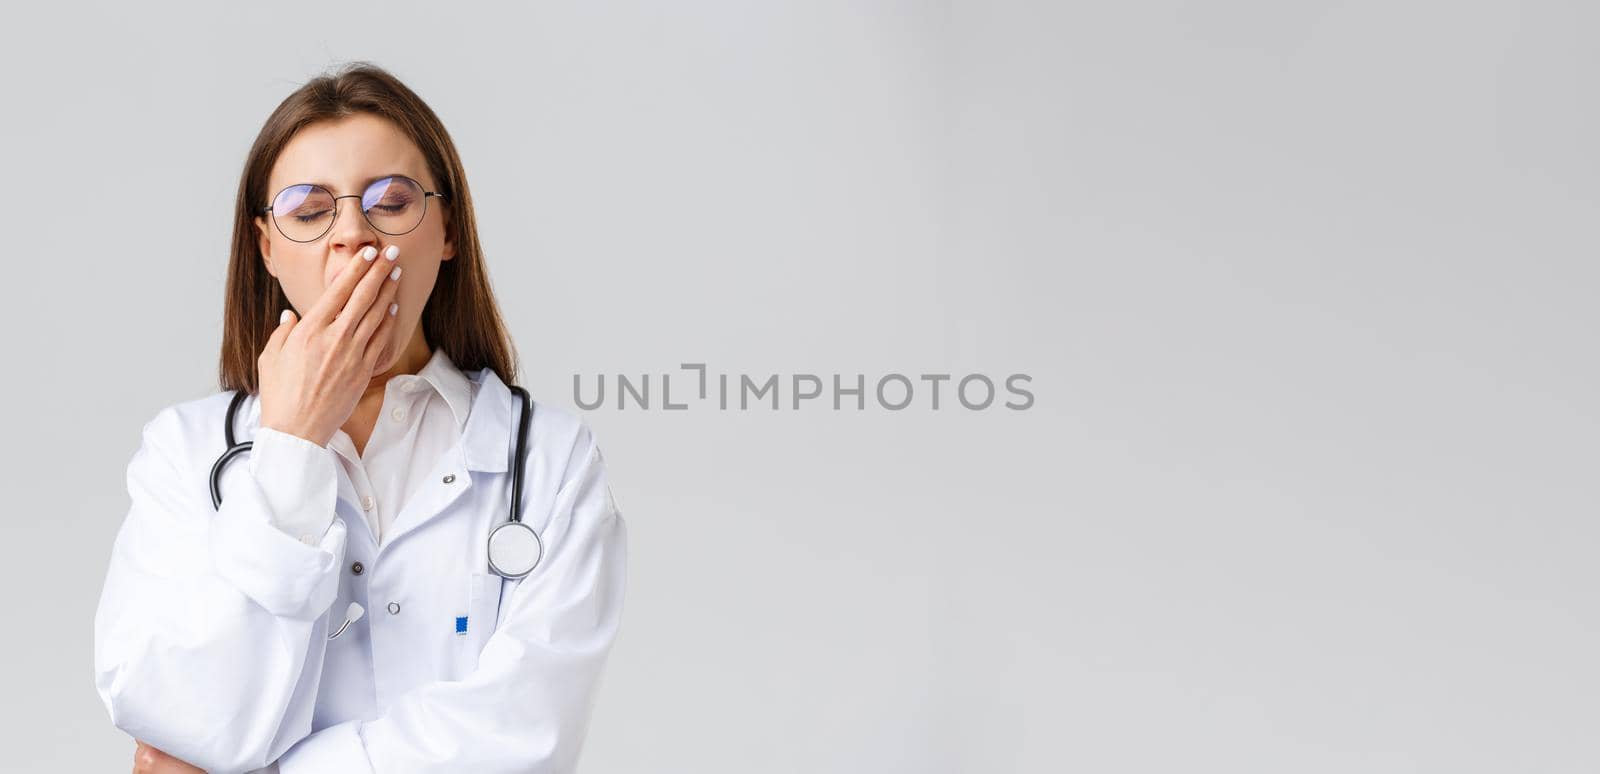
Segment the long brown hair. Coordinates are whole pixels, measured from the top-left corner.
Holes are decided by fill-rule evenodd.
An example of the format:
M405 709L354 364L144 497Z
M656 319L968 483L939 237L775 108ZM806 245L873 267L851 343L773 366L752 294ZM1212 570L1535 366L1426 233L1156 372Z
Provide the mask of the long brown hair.
M419 147L436 182L447 197L446 238L454 241L455 257L441 263L437 280L420 318L429 345L443 349L457 367L469 374L489 366L505 384L516 384L517 356L494 299L477 235L472 200L460 158L442 122L421 98L386 70L366 62L354 62L313 79L286 97L267 119L248 154L239 185L226 287L224 330L219 366L220 388L258 392L257 360L284 309L291 308L281 286L265 267L254 220L268 199L268 178L278 156L298 130L311 123L368 113L390 120Z

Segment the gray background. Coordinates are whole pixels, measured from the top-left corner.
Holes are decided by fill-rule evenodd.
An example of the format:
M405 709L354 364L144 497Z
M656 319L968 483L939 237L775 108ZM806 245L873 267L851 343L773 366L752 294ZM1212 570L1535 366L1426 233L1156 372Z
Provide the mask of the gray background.
M333 62L366 57L394 70L440 112L466 159L492 273L537 398L573 407L572 374L663 373L694 360L726 373L1032 373L1033 410L777 411L586 411L605 450L633 549L624 629L604 681L584 760L590 772L1570 772L1599 770L1596 572L1596 134L1596 7L1574 2L1167 3L568 3L519 10L452 4L51 5L10 10L0 38L4 77L5 405L3 548L6 768L34 772L126 769L132 744L110 725L92 687L92 615L113 536L128 506L123 476L143 422L163 406L213 392L230 203L245 152L267 112L298 83ZM154 211L132 205L143 191L172 198Z

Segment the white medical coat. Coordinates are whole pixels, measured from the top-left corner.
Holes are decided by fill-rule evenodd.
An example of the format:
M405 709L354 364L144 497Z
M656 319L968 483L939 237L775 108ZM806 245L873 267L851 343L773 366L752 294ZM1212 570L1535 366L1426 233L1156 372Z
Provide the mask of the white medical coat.
M463 435L406 505L381 549L376 546L347 476L336 462L337 490L326 493L335 517L320 541L301 542L274 525L272 506L282 494L264 491L240 456L222 474L220 510L211 503L208 474L225 447L223 425L231 391L167 407L148 422L126 475L132 505L118 533L95 621L95 685L116 727L208 772L245 772L275 764L283 772L569 772L575 768L605 661L619 628L625 586L626 528L610 492L594 434L568 411L533 402L521 516L543 538L544 558L524 580L505 580L487 568L488 531L508 517L511 460L521 403L490 368L467 374L478 386ZM235 439L248 441L259 426L259 401L251 395L239 409ZM368 612L335 640L328 640L353 600ZM307 441L307 454L333 454Z

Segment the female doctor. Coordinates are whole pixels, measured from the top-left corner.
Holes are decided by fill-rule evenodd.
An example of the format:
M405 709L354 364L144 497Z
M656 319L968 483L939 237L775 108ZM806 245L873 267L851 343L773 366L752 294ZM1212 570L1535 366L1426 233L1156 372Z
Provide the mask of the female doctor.
M126 475L132 505L117 535L95 622L95 686L115 725L138 740L134 771L429 772L568 772L574 770L605 661L618 631L625 585L626 537L593 433L569 412L525 400L513 383L516 366L488 281L461 160L440 120L411 90L380 68L359 64L306 83L271 113L248 155L235 209L218 393L164 408L148 422Z

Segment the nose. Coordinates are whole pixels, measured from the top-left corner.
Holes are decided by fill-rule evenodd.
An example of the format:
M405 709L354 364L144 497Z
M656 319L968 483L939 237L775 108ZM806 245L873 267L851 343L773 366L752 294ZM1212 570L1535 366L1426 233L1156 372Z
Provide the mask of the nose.
M329 237L330 249L339 254L350 256L369 244L377 248L378 233L367 220L360 207L362 197L355 195L335 199L335 218Z

